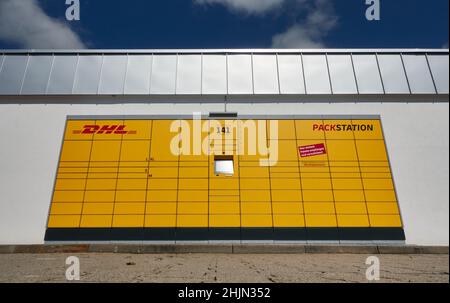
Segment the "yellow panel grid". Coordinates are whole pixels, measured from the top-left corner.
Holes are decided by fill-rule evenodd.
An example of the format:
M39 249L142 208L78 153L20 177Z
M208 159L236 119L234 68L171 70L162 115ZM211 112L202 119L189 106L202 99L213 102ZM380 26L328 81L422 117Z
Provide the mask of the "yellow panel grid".
M298 228L402 228L402 223L380 119L313 119L247 120L202 120L198 121L170 119L67 120L48 221L48 228L148 228L152 229L203 228L281 229ZM215 171L219 160L230 161L233 172L227 174ZM270 162L261 161L270 157ZM258 145L251 147L252 141Z

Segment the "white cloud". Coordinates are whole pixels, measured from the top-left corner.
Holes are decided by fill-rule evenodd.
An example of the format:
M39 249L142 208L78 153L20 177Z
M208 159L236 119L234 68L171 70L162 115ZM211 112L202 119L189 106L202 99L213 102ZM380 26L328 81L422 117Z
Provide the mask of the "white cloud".
M328 34L337 24L338 19L335 14L333 4L327 0L314 0L313 4L307 8L307 14L306 18L303 22L299 22L290 27L287 31L276 35L272 38L272 48L321 48L325 47L324 39Z
M275 35L272 39L272 47L275 48L323 48L324 44L316 36L316 34L311 32L311 30L304 26L296 24L286 31L282 33Z
M36 0L0 0L0 40L17 45L23 48L59 49L63 48L70 49L75 49L86 48L78 35L67 25L60 21L48 16L39 5Z
M198 4L219 4L224 6L234 11L243 12L250 14L259 14L264 13L272 9L280 7L286 0L193 0Z
M303 20L299 20L292 25L287 30L272 37L272 47L277 48L321 48L325 47L324 39L327 35L337 24L337 17L334 10L333 2L329 0L193 0L197 4L211 4L209 5L219 4L225 6L233 12L260 15L283 8L288 9L291 16L293 11L302 17Z

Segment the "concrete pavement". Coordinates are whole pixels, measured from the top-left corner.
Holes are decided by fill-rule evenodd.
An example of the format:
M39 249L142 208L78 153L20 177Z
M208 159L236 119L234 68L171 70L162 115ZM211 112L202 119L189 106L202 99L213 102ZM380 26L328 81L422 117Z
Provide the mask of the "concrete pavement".
M110 253L74 253L13 254L0 254L0 282L66 282L65 273L67 266L64 262L68 256L77 256L80 260L81 282L236 282L241 283L252 282L256 283L265 282L367 282L365 273L368 266L365 264L366 258L372 254L253 254L202 254L132 254ZM449 282L449 254L374 254L380 259L381 273L381 282Z

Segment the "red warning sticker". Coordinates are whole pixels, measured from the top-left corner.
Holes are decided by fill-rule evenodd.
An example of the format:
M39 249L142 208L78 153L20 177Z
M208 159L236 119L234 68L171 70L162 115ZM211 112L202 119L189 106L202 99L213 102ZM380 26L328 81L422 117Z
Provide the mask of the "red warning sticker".
M321 143L320 144L316 144L304 146L300 146L298 149L299 149L300 156L303 158L305 157L309 157L313 156L326 154L325 144Z

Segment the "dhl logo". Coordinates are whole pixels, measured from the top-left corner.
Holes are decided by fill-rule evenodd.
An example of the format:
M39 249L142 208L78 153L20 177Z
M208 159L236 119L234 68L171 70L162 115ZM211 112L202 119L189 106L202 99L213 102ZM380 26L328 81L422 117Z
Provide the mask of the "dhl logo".
M130 131L126 130L125 131L126 125L84 125L82 130L75 130L74 129L73 134L118 134L120 135L135 134L138 132L134 131Z

